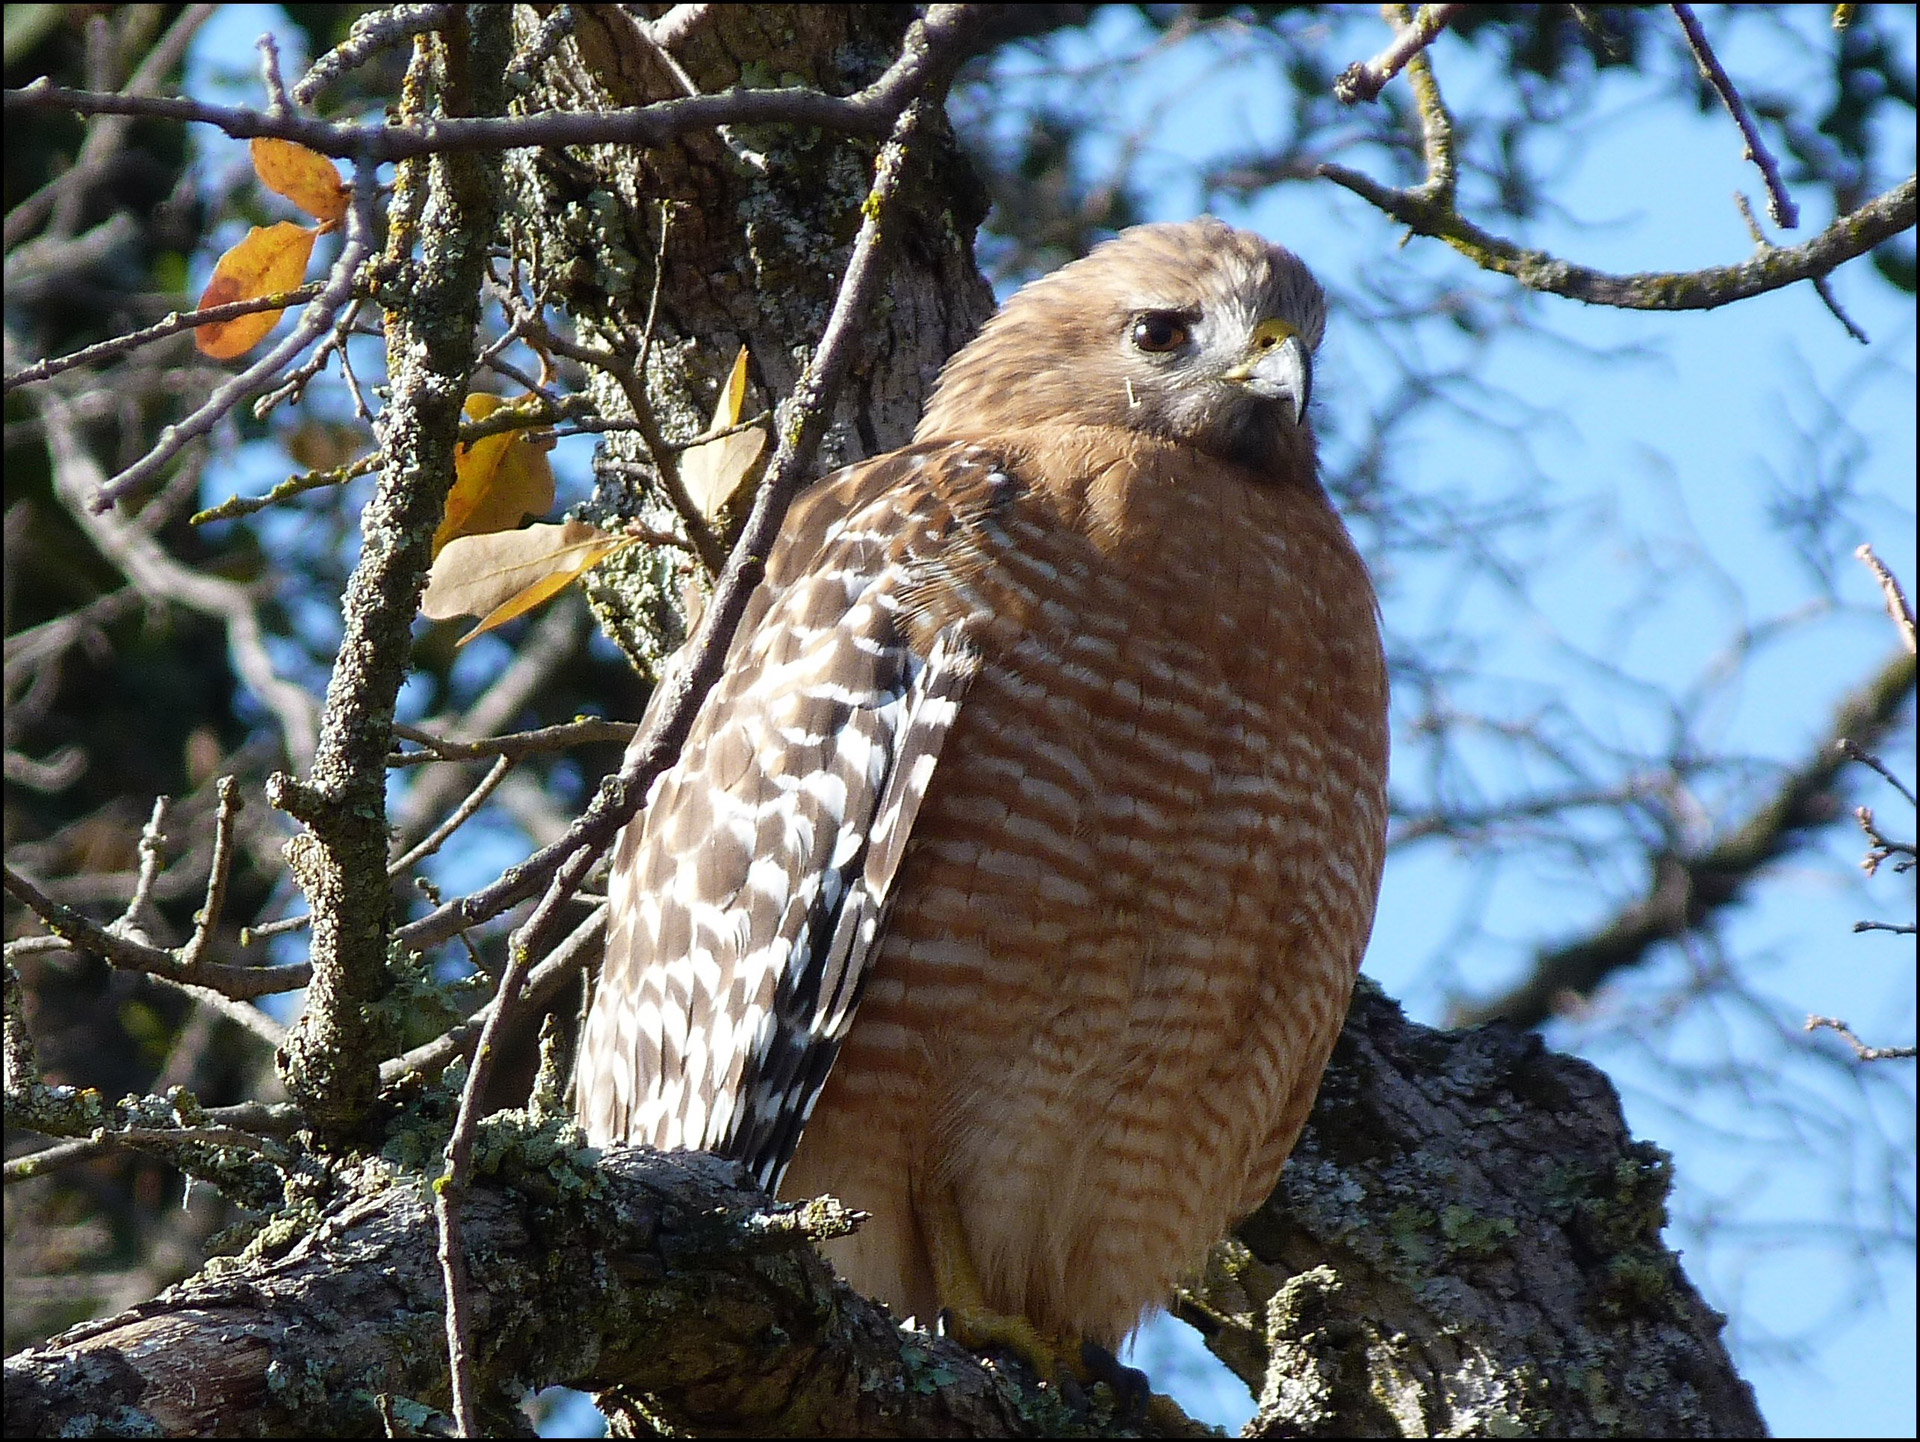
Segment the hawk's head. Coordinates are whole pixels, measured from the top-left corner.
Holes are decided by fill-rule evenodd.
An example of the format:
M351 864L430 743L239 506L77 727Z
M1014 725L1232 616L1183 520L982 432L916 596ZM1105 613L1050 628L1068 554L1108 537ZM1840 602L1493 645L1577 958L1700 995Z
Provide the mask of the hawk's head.
M1297 256L1263 238L1207 217L1192 222L1138 226L1016 293L943 371L915 439L985 439L1025 426L1067 423L1133 429L1191 446L1277 479L1312 473L1312 448L1304 417L1310 396L1312 356L1325 328L1325 294Z

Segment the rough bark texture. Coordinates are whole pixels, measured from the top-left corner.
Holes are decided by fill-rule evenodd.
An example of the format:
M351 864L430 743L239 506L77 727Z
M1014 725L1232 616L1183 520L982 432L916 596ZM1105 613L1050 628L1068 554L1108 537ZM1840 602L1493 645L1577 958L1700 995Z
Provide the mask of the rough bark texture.
M510 239L532 282L571 317L583 339L631 357L645 351L647 395L660 432L671 443L706 430L720 385L743 344L751 357L749 413L790 393L827 319L869 189L876 144L790 127L737 127L665 148L594 147L509 157ZM972 260L972 238L988 202L944 122L919 134L897 210L889 283L821 446L819 472L905 444L938 369L992 311L992 294ZM897 57L912 11L900 6L720 6L678 46L675 57L701 89L804 83L843 96L874 80ZM580 110L647 103L683 92L615 7L576 7L576 23L526 102L528 109ZM601 621L646 670L680 639L679 577L658 558L598 568L588 588ZM635 515L660 499L657 486L602 472L599 503L616 515ZM611 377L590 371L586 385L607 416L628 417L631 402ZM618 432L607 439L608 460L652 470L639 436ZM651 342L646 341L658 257L664 257Z
M647 1395L651 1414L704 1435L927 1436L1047 1435L1073 1423L1055 1399L1023 1396L951 1342L899 1332L881 1309L840 1285L807 1242L832 1209L774 1208L731 1163L626 1150L609 1155L597 1173L556 1151L543 1171L518 1164L475 1185L462 1212L472 1269L477 1371L492 1405L488 1431L525 1431L512 1407L524 1385L626 1386ZM8 1361L6 1435L325 1436L380 1435L384 1412L417 1429L448 1401L440 1283L428 1178L375 1163L338 1179L342 1189L284 1253L221 1263L121 1316L83 1326Z
M1612 1088L1595 1069L1504 1026L1448 1033L1417 1026L1363 985L1309 1127L1271 1203L1217 1253L1181 1307L1262 1398L1256 1436L1758 1436L1764 1425L1719 1341L1720 1318L1701 1302L1658 1237L1668 1180L1664 1155L1627 1135ZM836 1226L833 1209L775 1207L729 1163L618 1150L593 1170L547 1133L502 1134L465 1207L480 1378L502 1425L520 1388L558 1383L600 1390L610 1409L705 1435L1053 1435L1116 1430L1109 1411L1077 1412L940 1340L898 1330L882 1310L840 1285L806 1243ZM226 1261L122 1316L77 1328L7 1364L7 1435L355 1435L377 1428L380 1403L417 1423L447 1395L432 1214L423 1175L376 1163L331 1179L338 1192L243 1262Z
M1408 1024L1396 1005L1362 982L1312 1117L1271 1201L1220 1248L1180 1308L1261 1399L1254 1433L1266 1436L1738 1436L1763 1434L1764 1425L1719 1336L1725 1320L1702 1301L1661 1239L1671 1169L1666 1153L1628 1135L1612 1085L1589 1063L1549 1051L1536 1035L1502 1025L1448 1032Z

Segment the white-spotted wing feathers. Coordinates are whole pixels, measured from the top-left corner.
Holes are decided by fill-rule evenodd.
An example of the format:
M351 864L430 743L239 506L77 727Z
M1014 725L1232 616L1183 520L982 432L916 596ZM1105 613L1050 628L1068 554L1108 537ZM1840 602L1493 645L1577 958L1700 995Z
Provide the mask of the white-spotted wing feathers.
M621 834L613 861L606 963L581 1042L577 1108L591 1139L714 1151L743 1161L767 1187L776 1187L856 1011L917 810L979 660L962 619L944 627L921 652L912 644L902 599L958 525L951 497L971 476L1005 482L969 447L913 447L828 478L795 515L678 762L655 783L645 809Z

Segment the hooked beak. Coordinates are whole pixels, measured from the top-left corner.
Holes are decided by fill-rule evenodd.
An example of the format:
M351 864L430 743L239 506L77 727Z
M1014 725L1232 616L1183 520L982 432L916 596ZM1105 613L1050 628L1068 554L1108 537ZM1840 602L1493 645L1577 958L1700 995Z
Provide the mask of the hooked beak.
M1237 382L1264 399L1285 401L1292 423L1299 424L1311 397L1311 354L1293 327L1284 321L1268 317L1254 328L1246 359L1223 374L1225 379Z

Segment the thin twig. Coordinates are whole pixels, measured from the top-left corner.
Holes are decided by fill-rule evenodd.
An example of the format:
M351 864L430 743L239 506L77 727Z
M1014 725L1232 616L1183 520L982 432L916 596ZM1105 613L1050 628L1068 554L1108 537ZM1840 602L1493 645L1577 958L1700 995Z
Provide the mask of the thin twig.
M1369 61L1352 63L1333 84L1333 94L1346 105L1375 100L1388 82L1418 54L1433 42L1464 6L1460 4L1424 5L1411 23L1402 23L1393 41ZM1382 7L1391 10L1400 7Z
M1776 162L1760 136L1753 117L1744 100L1717 58L1690 4L1674 3L1670 6L1679 21L1696 64L1702 76L1715 91L1740 131L1745 147L1744 157L1759 169L1768 190L1770 219L1783 229L1796 229L1799 223L1798 208L1789 195Z
M1910 1059L1916 1057L1916 1047L1911 1045L1888 1047L1876 1047L1865 1044L1843 1020L1815 1015L1809 1015L1803 1028L1809 1032L1822 1029L1835 1031L1852 1046L1858 1060L1865 1062L1895 1059Z
M223 912L227 887L234 854L234 820L243 804L236 778L229 775L218 777L214 837L204 903L195 920L195 929L180 954L182 965L191 971L200 967L207 946Z
M151 326L24 367L4 377L4 392L8 393L21 386L44 381L74 368L114 358L137 348L205 324L219 322L262 311L284 309L310 300L320 293L322 285L318 281L288 291L187 312L173 312Z
M164 867L166 838L164 831L172 799L163 795L155 798L149 820L143 828L137 846L139 864L136 882L129 900L116 929L116 935L142 926L153 903L152 896L160 874Z
M596 145L665 146L684 134L721 125L790 125L871 138L883 137L907 100L919 94L938 73L964 59L973 43L990 33L990 18L977 5L932 5L920 22L920 43L904 46L900 59L870 85L852 95L837 98L807 86L742 89L659 101L645 106L595 111L549 111L514 117L438 117L409 124L352 124L210 104L180 98L140 97L62 87L40 81L4 92L5 112L59 110L82 114L126 115L212 125L236 139L271 137L292 140L324 154L372 166L435 154Z
M388 872L390 879L399 876L437 850L458 828L475 815L491 794L509 775L515 764L512 758L502 754L481 780L455 810L415 846L389 864Z
M160 979L212 990L229 999L241 1001L297 989L309 984L310 968L303 963L267 968L246 968L202 961L190 971L172 951L131 939L104 928L47 895L10 867L1 868L5 889L42 919L49 929L80 951L103 957L118 968L145 973Z
M1850 738L1842 738L1837 744L1840 750L1850 759L1865 765L1872 769L1897 790L1910 805L1917 805L1915 794L1900 778L1890 771L1878 757L1860 747Z
M1864 331L1843 309L1826 276L1817 274L1809 279L1817 295L1829 312L1839 321L1850 338L1861 344L1870 344L1870 338ZM1737 209L1742 218L1757 249L1762 252L1772 252L1778 249L1764 232L1757 219L1745 194L1736 190L1733 197Z
M576 745L630 741L636 729L633 723L590 718L527 731L469 741L439 737L416 727L397 722L393 729L395 736L415 742L426 750L389 755L388 763L392 768L433 762L501 758L523 759L529 756L560 751Z
M261 495L249 496L234 495L218 505L195 513L188 520L189 525L198 526L218 521L239 519L311 491L342 484L380 469L384 462L384 453L376 450L345 465L291 476Z
M1509 276L1527 288L1589 303L1628 309L1672 311L1712 309L1823 275L1915 225L1919 189L1912 175L1799 246L1770 249L1738 264L1690 271L1612 275L1522 247L1482 229L1426 193L1424 187L1404 190L1380 184L1364 174L1333 163L1322 163L1315 173L1348 189L1415 233L1445 241L1484 269Z
M1861 544L1854 553L1873 573L1881 588L1885 606L1899 633L1905 648L1911 653L1916 652L1916 625L1915 616L1897 579L1877 556L1870 544Z

